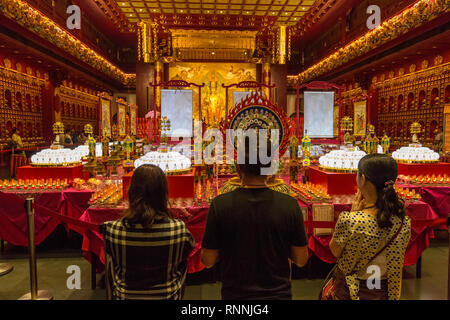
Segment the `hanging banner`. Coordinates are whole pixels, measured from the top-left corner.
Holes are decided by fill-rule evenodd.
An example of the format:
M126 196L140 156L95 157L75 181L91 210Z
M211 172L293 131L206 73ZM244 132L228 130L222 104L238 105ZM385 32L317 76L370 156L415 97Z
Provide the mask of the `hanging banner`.
M132 136L137 136L137 111L138 107L134 104L130 104L130 132Z
M101 104L101 109L100 107L101 112L100 116L101 126L101 137L110 137L112 136L111 123L111 98L108 96L104 96L102 95L100 100Z
M126 136L126 117L127 103L122 99L118 99L117 102L117 120L118 134L121 138L122 137Z
M360 101L354 102L354 135L357 136L365 136L366 134L367 113L366 110L367 101L363 100L365 101Z

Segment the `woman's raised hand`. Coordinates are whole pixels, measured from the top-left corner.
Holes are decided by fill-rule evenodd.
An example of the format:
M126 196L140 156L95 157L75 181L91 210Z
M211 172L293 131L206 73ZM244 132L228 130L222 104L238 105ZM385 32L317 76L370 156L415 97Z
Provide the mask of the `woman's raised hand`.
M364 209L365 207L365 200L361 192L359 190L355 197L352 206L351 211L360 211Z

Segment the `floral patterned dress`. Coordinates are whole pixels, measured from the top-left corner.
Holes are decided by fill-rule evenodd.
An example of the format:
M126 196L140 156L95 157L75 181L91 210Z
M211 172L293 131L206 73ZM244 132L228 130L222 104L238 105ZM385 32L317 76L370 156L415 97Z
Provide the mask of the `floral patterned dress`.
M360 279L358 275L365 272L368 263L382 247L388 241L394 236L401 224L401 218L392 215L391 219L393 226L389 228L379 228L377 221L376 216L360 211L355 212L342 212L338 219L333 237L336 244L344 249L337 262L339 268L346 275L350 274L354 271L359 271L345 278L350 290L350 295L353 300L359 300L358 296ZM388 284L388 294L389 300L400 300L401 290L402 274L405 252L411 236L411 219L406 215L402 229L396 238L380 255L385 256L386 265L383 266L385 278Z

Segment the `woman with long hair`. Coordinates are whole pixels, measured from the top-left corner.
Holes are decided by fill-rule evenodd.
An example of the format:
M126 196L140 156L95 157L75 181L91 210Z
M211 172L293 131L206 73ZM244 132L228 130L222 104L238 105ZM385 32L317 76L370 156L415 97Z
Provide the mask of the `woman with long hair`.
M194 246L195 242L183 221L172 218L168 205L168 184L165 174L159 167L152 165L143 165L136 169L133 174L128 192L129 208L121 220L106 222L104 226L105 254L108 265L107 281L111 286L112 299L181 299L187 270L187 259Z
M398 173L397 165L394 159L384 154L370 154L361 159L358 166L357 182L358 192L354 201L351 212L341 212L330 245L331 252L337 257L337 265L333 277L336 287L332 298L340 300L351 299L358 300L386 299L393 300L400 299L403 263L406 248L409 242L411 231L411 221L405 213L405 207L402 199L397 196L394 186Z

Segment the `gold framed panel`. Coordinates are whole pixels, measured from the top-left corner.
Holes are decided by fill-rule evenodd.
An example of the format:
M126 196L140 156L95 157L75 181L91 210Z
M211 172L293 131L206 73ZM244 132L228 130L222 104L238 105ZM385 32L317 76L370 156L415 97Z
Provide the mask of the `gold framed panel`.
M360 101L354 102L354 135L357 136L364 136L366 135L367 115L367 110L366 108L367 104L367 100L362 100L364 101Z
M103 96L101 98L101 111L100 115L101 131L101 137L111 137L112 135L112 124L111 126L112 118L112 114L111 109L112 111L111 99Z
M117 122L118 134L121 138L122 137L126 136L126 121L127 103L122 99L118 99L117 102Z

